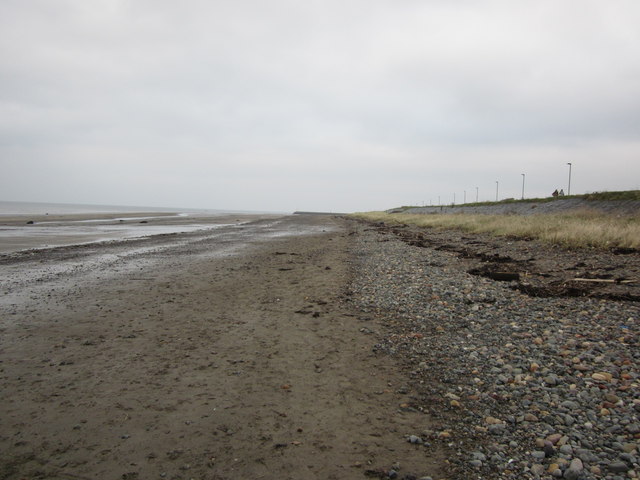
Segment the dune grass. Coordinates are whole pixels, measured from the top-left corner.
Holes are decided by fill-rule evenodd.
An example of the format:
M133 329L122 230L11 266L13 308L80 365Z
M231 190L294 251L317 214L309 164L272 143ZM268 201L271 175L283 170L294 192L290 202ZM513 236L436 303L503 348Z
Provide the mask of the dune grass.
M421 227L443 229L456 229L471 233L485 233L493 235L526 239L533 239L570 248L594 248L598 249L629 248L640 249L640 217L618 217L588 210L559 214L521 216L517 215L426 214L391 214L384 212L370 212L353 214L354 217L370 221L413 225Z

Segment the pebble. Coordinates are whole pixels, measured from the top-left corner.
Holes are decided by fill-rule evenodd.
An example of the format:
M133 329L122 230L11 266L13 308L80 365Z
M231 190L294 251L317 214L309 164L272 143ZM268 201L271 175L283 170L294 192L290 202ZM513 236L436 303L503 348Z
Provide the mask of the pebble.
M575 480L579 479L584 469L583 462L578 458L574 458L571 462L568 469L564 472L564 478L568 480Z
M610 471L616 473L622 473L626 472L630 469L626 463L622 461L614 461L609 464L607 468Z
M407 365L408 385L417 393L411 405L435 421L432 433L414 436L424 441L425 455L445 447L452 472L446 479L508 479L563 478L584 480L637 478L640 425L640 367L640 302L601 300L585 297L544 298L528 296L510 288L510 282L498 282L466 273L465 264L450 252L408 245L392 233L381 233L361 224L354 225L360 232L354 239L354 276L348 302L384 327L374 329L374 353L390 355Z

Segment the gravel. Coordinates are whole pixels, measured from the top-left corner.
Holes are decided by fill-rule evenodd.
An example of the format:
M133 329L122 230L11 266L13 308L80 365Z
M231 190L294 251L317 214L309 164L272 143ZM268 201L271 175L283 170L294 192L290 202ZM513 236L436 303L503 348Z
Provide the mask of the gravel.
M378 354L395 356L407 367L407 405L426 414L430 428L399 433L399 441L408 441L425 450L425 459L436 449L445 449L452 469L451 479L520 479L524 478L621 479L640 478L640 393L638 340L640 311L639 303L588 298L534 298L509 288L509 282L498 282L468 274L453 253L407 245L395 236L380 233L365 224L355 224L359 232L354 241L355 266L351 300L360 311L364 331L376 331L373 320L382 321L386 328L376 333L380 339L374 349Z

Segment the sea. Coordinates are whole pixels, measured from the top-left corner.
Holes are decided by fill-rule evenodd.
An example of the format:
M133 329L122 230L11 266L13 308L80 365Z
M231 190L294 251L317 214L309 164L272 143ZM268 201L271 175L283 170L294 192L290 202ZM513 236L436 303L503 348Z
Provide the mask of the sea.
M8 254L28 250L138 238L170 233L178 233L219 228L221 224L217 225L198 223L198 217L230 214L257 213L253 212L137 206L22 202L0 201L0 254ZM59 222L38 221L33 224L15 225L2 225L2 218L18 215L32 215L40 217L48 215L72 215L81 213L88 219ZM181 217L193 217L188 221L183 221L178 224L155 224L141 221L153 218L154 212L166 214L171 213ZM129 222L121 222L119 218L108 221L92 219L90 214L116 213L129 214L143 212L145 217L128 218ZM132 219L140 222L131 223Z
M23 202L9 201L0 201L0 215L44 215L49 214L53 215L76 214L107 213L157 212L173 212L177 213L188 212L213 213L228 213L221 210L212 210L158 207L136 206L108 205L78 204L56 203Z

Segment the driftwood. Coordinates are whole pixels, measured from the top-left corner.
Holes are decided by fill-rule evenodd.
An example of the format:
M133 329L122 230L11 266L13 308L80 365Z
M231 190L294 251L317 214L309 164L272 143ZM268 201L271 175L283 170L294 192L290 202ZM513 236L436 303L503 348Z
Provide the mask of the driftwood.
M499 281L516 281L520 279L520 274L511 272L488 272L484 275L491 279Z
M572 281L584 282L603 283L627 284L637 283L636 280L626 279L603 279L581 278L573 278Z

